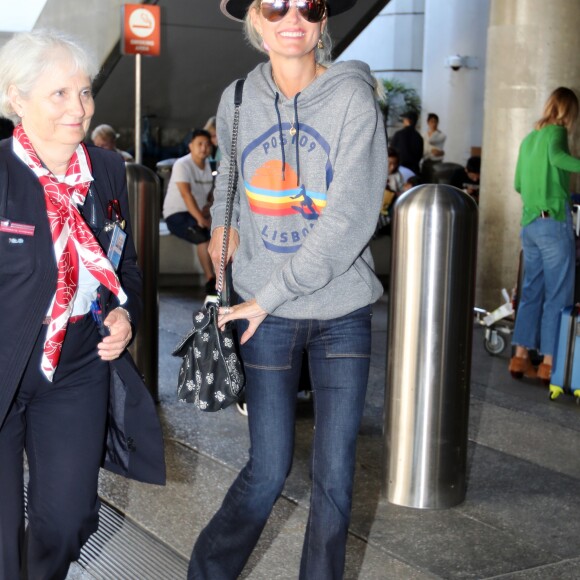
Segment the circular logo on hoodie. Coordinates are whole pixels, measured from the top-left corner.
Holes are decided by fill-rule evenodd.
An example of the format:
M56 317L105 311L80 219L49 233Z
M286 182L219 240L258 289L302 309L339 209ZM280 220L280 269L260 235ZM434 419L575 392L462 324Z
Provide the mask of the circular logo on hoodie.
M297 251L318 220L327 203L327 190L332 180L333 172L329 157L329 146L316 130L301 123L297 135L290 135L291 123L283 123L273 127L249 144L243 151L241 172L250 209L264 245L268 250L278 253L292 253Z

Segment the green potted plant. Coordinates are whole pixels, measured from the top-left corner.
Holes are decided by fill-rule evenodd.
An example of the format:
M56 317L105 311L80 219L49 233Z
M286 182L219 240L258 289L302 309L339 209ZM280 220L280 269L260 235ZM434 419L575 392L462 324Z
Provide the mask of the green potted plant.
M385 91L385 97L379 103L384 116L387 127L399 125L399 120L402 113L412 110L419 116L421 112L421 98L415 89L408 86L400 80L392 78L382 80Z

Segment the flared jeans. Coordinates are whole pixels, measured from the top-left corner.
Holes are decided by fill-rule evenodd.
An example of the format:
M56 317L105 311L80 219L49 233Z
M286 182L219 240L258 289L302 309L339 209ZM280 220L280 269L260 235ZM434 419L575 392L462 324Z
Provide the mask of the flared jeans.
M246 374L246 396L251 446L248 462L229 490L221 507L199 537L193 549L188 578L200 580L233 580L239 576L258 540L276 500L281 494L292 463L294 444L295 412L303 353L308 352L310 378L314 396L315 429L311 461L312 484L309 515L303 547L299 577L303 580L337 580L343 577L347 534L350 518L357 436L363 410L369 371L371 343L371 309L369 305L343 317L327 320L293 320L272 316L264 320L253 337L241 348Z

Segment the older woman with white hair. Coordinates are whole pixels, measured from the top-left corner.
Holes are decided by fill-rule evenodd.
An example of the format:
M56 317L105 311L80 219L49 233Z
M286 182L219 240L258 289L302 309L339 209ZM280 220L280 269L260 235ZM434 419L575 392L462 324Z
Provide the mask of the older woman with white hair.
M71 561L77 559L84 541L97 529L99 503L97 495L98 472L104 456L110 386L128 375L126 353L141 306L141 277L131 236L124 163L116 153L82 145L95 108L90 85L98 67L79 45L63 35L43 31L17 34L0 49L0 116L9 118L16 124L13 137L0 142L0 353L0 579L11 580L23 577L48 580L65 579ZM129 447L141 447L141 441L128 443L120 415L113 421L117 446L108 462L114 471L161 483L165 474L146 469L134 471L135 459ZM24 534L23 452L28 457L28 528ZM154 444L152 464L159 465L159 439ZM155 428L151 400L145 421ZM132 405L148 399L136 389ZM112 405L125 413L123 399Z
M246 398L251 445L248 462L228 492L222 505L197 539L190 562L189 578L211 580L238 579L261 534L293 463L296 398L305 351L314 395L315 423L312 456L312 491L299 575L301 579L339 579L343 576L347 535L350 518L357 436L364 406L370 361L372 305L384 291L375 275L368 243L376 226L386 180L386 142L384 124L375 93L377 84L366 64L355 61L331 63L328 18L349 10L357 0L221 0L221 9L228 17L245 21L248 40L270 58L248 74L244 84L237 143L239 178L228 251L233 259L233 284L241 302L219 311L219 324L237 321L246 376ZM235 83L225 90L219 105L217 126L223 155L214 195L210 256L219 265L223 232L234 114Z

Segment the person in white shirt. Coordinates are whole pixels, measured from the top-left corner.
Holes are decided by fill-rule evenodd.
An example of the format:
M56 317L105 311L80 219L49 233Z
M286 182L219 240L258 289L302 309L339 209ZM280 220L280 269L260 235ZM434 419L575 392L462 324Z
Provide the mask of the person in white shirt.
M213 178L210 164L208 159L211 153L211 136L208 131L197 129L192 132L189 147L190 153L178 159L173 166L171 176L163 206L163 214L168 228L171 233L196 245L199 260L206 278L206 293L214 294L216 281L211 261L208 252L211 221L209 210L212 201L213 183Z
M404 185L410 177L415 176L415 173L408 168L400 165L399 152L393 147L388 147L388 175L386 189L394 194L395 197L402 193Z
M389 209L397 197L406 190L405 186L409 179L414 178L415 174L409 169L400 165L399 152L393 147L388 147L388 175L383 196L383 200L376 230L374 236L378 237L382 235L390 235L391 227L391 217L389 213Z
M446 139L446 135L438 129L439 121L438 115L434 113L429 113L427 119L428 130L423 134L424 142L424 152L421 167L421 171L424 178L429 183L433 172L433 166L437 163L443 162L444 156L444 146Z

